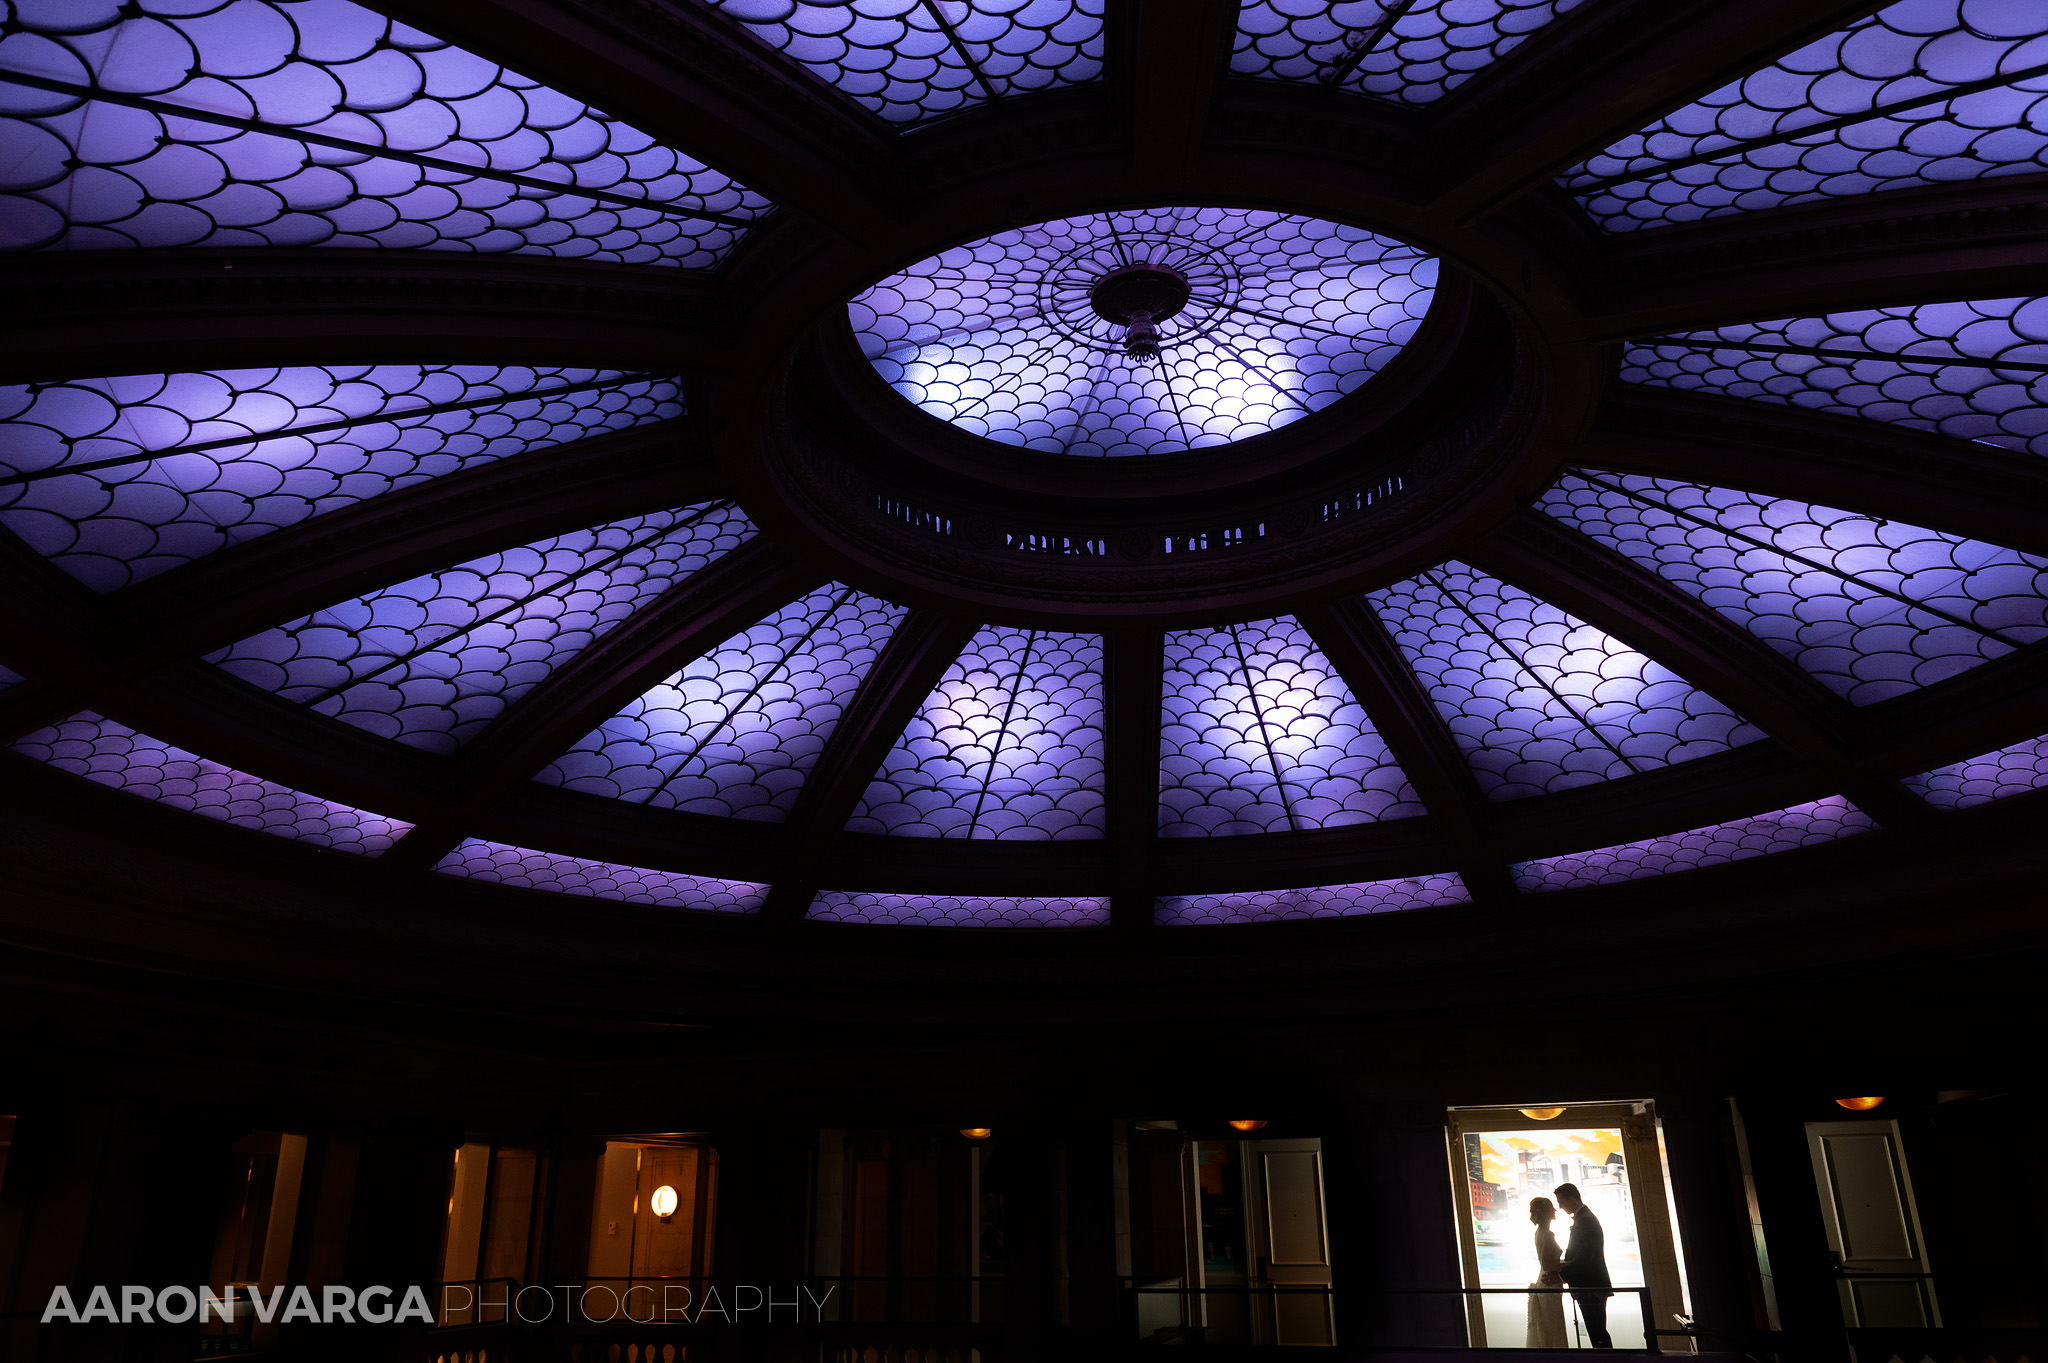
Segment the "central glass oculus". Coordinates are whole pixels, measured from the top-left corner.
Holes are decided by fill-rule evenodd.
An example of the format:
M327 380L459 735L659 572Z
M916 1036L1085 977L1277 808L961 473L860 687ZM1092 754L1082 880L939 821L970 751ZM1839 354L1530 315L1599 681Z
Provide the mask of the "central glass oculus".
M849 305L849 320L864 353L887 383L919 408L965 431L1010 446L1085 457L1159 455L1225 445L1276 429L1337 401L1378 372L1415 333L1434 295L1438 262L1415 247L1347 224L1259 210L1181 207L1090 214L1006 231L939 253L862 291Z

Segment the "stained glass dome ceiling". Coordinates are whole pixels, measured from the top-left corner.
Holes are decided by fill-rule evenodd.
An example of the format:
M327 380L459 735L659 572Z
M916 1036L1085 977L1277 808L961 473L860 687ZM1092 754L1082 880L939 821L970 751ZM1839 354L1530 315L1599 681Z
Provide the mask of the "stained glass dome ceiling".
M1223 445L1284 426L1357 389L1412 337L1434 297L1437 262L1421 251L1364 229L1262 210L1182 207L1094 214L1011 230L942 252L863 290L848 308L862 352L891 386L926 412L970 433L1022 448L1090 457L1160 454Z
M727 0L674 7L672 38L606 30L603 7L557 0L563 37L422 2L395 18L345 0L147 0L119 6L14 4L0 22L0 247L38 325L0 371L0 714L10 785L101 794L103 819L210 819L225 849L297 844L309 876L348 857L400 882L569 909L604 900L740 924L1151 930L1198 942L1233 924L1467 912L1738 880L1742 862L1839 867L1902 836L2020 817L2048 781L2037 694L2048 672L2048 305L2026 237L2009 272L1912 253L1967 217L1964 190L2011 216L2038 190L2046 12L1983 0L1840 6L1830 33L1786 25L1645 96L1624 137L1575 125L1454 213L1434 199L1463 164L1428 139L1568 58L1596 72L1618 11L1689 23L1628 0L1465 4L1252 0L1173 37L1207 63L1179 126L1135 53L1179 51L1109 0ZM1118 556L1186 576L1179 596L1057 614L1032 597L967 599L825 538L809 506L761 471L808 401L806 358L851 328L863 381L1007 455L1057 454L1127 496L1100 529L977 539L977 527L828 459L823 482L953 554L1003 555L1058 590ZM1357 473L1286 517L1174 479L1254 436ZM1233 564L1371 509L1392 549L1337 578L1279 578L1230 597ZM1451 335L1483 337L1500 373L1428 389ZM836 180L809 139L779 134L783 103L847 115L818 136L856 168ZM1884 222L1927 201L1926 219L1837 247L1801 223ZM1151 542L1132 527L1168 491L1208 515ZM1454 515L1414 495L1450 467L1480 469ZM1466 428L1494 462L1455 465Z

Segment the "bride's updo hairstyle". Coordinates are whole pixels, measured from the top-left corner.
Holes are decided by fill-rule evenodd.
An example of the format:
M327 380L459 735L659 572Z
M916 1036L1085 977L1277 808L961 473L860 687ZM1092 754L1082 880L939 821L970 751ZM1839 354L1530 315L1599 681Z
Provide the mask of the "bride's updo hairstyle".
M1551 1199L1539 1196L1531 1199L1528 1205L1531 1224L1546 1225L1554 1219L1555 1209Z

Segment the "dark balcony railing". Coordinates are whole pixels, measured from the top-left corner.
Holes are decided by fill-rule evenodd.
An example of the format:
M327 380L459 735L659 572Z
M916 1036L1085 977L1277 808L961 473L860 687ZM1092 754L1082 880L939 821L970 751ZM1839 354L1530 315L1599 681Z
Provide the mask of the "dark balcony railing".
M1384 1348L1525 1348L1526 1302L1533 1296L1559 1296L1565 1301L1566 1348L1590 1348L1590 1341L1569 1288L1357 1289L1305 1284L1255 1284L1194 1288L1171 1284L1126 1284L1126 1318L1134 1338L1157 1343L1247 1345L1316 1342ZM1696 1336L1696 1331L1678 1320L1656 1322L1647 1287L1613 1287L1607 1322L1617 1351L1660 1352L1659 1339ZM1326 1303L1320 1317L1335 1337L1283 1339L1290 1304L1299 1322L1299 1308L1309 1302ZM1500 1302L1509 1309L1487 1309L1490 1302Z

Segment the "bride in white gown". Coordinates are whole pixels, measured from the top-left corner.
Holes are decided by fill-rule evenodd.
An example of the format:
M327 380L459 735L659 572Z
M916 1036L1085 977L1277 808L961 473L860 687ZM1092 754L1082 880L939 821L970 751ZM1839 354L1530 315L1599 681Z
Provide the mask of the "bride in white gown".
M1560 1293L1532 1291L1528 1298L1526 1348L1566 1348L1567 1342L1563 1297ZM1549 1198L1535 1197L1529 1203L1530 1220L1535 1227L1534 1242L1540 1268L1537 1281L1531 1284L1532 1289L1560 1289L1564 1286L1560 1271L1562 1253L1550 1226L1555 1214L1554 1204Z

